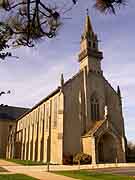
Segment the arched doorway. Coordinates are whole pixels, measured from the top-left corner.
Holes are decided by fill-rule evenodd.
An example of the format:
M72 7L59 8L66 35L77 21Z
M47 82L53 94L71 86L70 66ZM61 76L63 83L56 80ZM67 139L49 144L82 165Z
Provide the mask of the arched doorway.
M108 133L104 133L106 134L102 135L98 143L98 162L101 163L115 163L117 158L117 146L115 138L110 134Z

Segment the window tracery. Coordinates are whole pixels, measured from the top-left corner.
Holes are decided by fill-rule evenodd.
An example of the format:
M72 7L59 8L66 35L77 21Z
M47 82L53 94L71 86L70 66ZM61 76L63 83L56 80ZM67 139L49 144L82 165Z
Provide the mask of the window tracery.
M99 110L99 101L96 95L95 94L91 96L91 120L96 121L94 120L99 120L100 119Z

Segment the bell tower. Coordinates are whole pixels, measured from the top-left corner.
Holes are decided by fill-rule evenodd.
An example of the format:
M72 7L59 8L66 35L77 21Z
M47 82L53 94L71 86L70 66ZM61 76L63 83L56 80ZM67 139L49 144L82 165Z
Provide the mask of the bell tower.
M101 65L101 61L103 57L102 52L99 51L98 44L98 40L97 36L94 32L92 27L90 18L88 14L88 9L87 11L87 15L86 17L84 31L81 37L80 46L80 50L78 58L78 60L80 64L80 70L83 70L85 67L87 70L87 72L91 71L95 72L99 74L102 74Z

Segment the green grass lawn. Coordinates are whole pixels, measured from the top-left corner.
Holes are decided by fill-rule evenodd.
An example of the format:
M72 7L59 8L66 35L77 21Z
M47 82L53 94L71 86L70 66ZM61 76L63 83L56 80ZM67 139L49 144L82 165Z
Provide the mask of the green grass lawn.
M0 180L38 180L32 177L27 176L22 174L0 174Z
M25 160L13 159L5 159L8 161L12 162L23 165L46 165L46 163L33 161L29 160Z
M57 174L66 176L71 177L82 180L133 180L133 178L125 176L114 175L110 174L100 173L94 172L90 172L87 170L82 170L78 171L63 171L53 172Z

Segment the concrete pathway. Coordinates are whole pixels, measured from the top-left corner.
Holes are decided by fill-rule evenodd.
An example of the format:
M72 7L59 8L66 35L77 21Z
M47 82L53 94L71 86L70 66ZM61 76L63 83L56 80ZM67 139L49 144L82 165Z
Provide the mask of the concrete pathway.
M58 175L53 173L40 171L35 171L35 172L25 168L24 170L24 168L20 169L22 168L17 169L17 167L15 171L15 168L13 171L9 171L11 169L9 168L8 168L10 166L7 166L6 170L7 169L10 173L10 174L12 173L13 174L20 173L18 174L23 174L36 178L40 180L57 180L55 179L62 180L76 180L76 179L64 176ZM9 173L6 173L8 174L9 174Z
M2 173L2 175L4 174L8 175L6 174L16 174L13 172L0 172L0 176Z
M6 174L11 173L19 173L34 177L40 180L57 180L55 179L62 180L74 180L76 179L72 178L55 174L47 172L47 167L46 165L36 166L25 166L10 162L4 160L0 160L0 166L8 171L9 172L1 172ZM135 164L117 164L116 168L113 164L111 168L109 164L108 167L109 168L104 168L107 167L107 163L106 165L97 165L95 169L91 166L93 165L82 165L81 164L80 169L89 169L89 171L102 172L114 174L118 174L130 176L134 177L135 175ZM51 171L69 170L78 170L80 166L76 165L72 166L58 165L51 165L50 168ZM120 166L122 167L117 167Z
M38 171L34 171L35 167L33 166L21 166L18 164L10 162L4 160L0 160L0 166L8 171L9 172L0 172L0 174L17 174L15 173L23 174L36 178L40 180L57 180L55 179L62 180L74 180L76 179L64 176L59 175L52 173L46 172L46 167L44 171L43 172L43 168L41 165L41 167L39 166L37 170Z
M0 159L0 168L3 168L1 169L0 170L0 174L15 174L15 173L7 170L7 168L2 167L5 166L19 166L17 164L10 162Z
M12 162L11 162L0 159L0 164L1 168L3 166L18 166L20 165Z
M76 180L76 179L64 176L58 175L53 173L47 172L33 172L29 171L29 172L22 173L24 174L30 176L31 176L40 180ZM23 172L19 172L21 173Z

